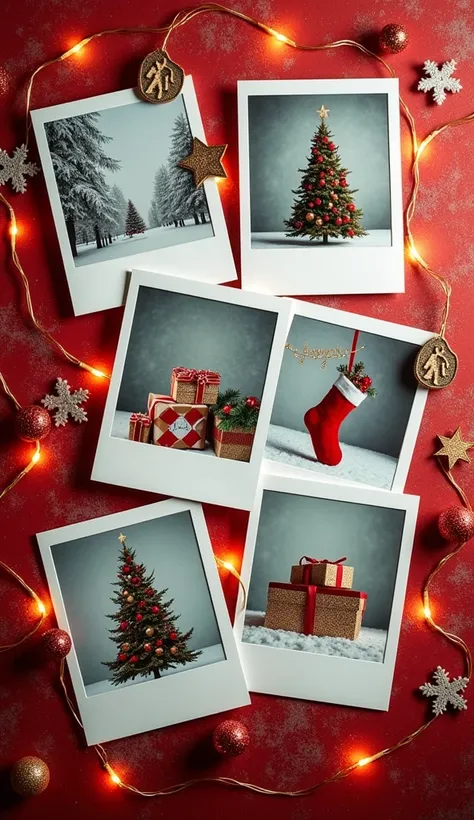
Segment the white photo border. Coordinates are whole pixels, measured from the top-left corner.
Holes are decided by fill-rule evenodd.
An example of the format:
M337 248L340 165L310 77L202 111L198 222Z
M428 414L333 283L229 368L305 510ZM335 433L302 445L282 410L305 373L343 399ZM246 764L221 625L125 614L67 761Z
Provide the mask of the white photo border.
M392 293L404 292L404 254L400 132L399 93L398 79L354 79L258 80L238 82L238 109L242 288L279 295L314 295L337 294ZM346 249L324 247L324 264L319 258L319 270L315 269L314 248L251 249L251 221L248 102L249 96L296 95L332 95L357 93L386 95L388 104L389 164L392 243L390 247L357 247Z
M129 736L247 705L250 701L201 505L191 502L171 499L39 533L37 539L59 628L71 633L66 610L52 554L52 546L68 542L68 548L75 549L75 540L116 529L124 530L132 525L186 511L190 513L225 656L224 660L206 666L182 671L178 674L160 679L158 693L155 680L141 681L132 686L88 697L86 693L74 645L66 658L87 742L91 745Z
M388 712L394 671L419 502L420 497L358 487L315 483L286 477L262 476L259 486L254 507L250 515L241 574L245 588L249 589L260 515L263 491L272 491L372 506L404 510L405 516L386 644L383 662L367 661L250 644L242 641L245 613L237 614L234 628L249 690L248 691L379 710Z
M265 295L142 271L133 271L107 399L92 474L93 480L152 492L240 509L250 510L253 506L285 344L292 301ZM271 312L276 315L276 325L271 347L255 436L249 463L220 458L192 458L188 452L112 437L111 431L127 353L138 293L141 286L181 293L216 301L245 306Z
M184 269L190 279L206 281L215 284L233 281L237 276L217 184L215 180L207 180L204 184L214 236L146 252L76 267L72 255L45 130L46 123L97 111L133 104L150 105L139 98L133 88L31 111L31 116L67 279L74 313L80 315L119 306L124 303L129 272L134 268L153 270L157 269L166 274L182 276ZM184 81L182 94L191 134L206 142L205 134L192 78L189 74Z
M421 346L433 337L434 333L409 326L401 325L383 320L297 300L292 300L292 313L289 326L289 334L295 315L335 325ZM390 492L403 492L406 482L418 436L429 391L417 383L416 390L404 436ZM285 464L272 459L264 458L263 469L266 474L289 476L315 481L363 487L372 485L348 481L340 478Z

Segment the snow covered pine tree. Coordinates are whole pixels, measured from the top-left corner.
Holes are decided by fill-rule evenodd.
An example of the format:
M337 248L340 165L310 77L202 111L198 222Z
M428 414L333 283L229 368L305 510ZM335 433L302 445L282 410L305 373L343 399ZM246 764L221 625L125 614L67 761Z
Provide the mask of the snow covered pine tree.
M120 168L120 162L108 156L102 147L113 139L104 135L95 124L100 117L100 113L91 113L74 117L45 123L45 130L73 257L78 257L76 231L78 224L83 231L85 223L90 223L93 230L97 248L104 247L100 229L103 222L113 223L117 215L111 192L104 175L104 170L115 171Z
M132 201L128 199L128 207L125 225L125 231L126 235L133 237L134 234L144 233L146 229L146 225Z
M298 198L294 200L292 218L284 223L288 227L287 236L296 237L309 237L310 240L322 238L324 244L328 243L328 238L351 238L367 235L360 224L363 214L362 209L357 209L353 197L358 189L349 189L346 177L349 171L342 167L337 148L325 123L329 111L323 104L318 111L321 121L318 131L313 135L311 153L306 170L299 169L303 176L300 186L293 192Z
M154 576L153 572L147 575L145 565L136 563L135 551L126 546L126 536L121 534L119 538L122 545L119 562L118 582L113 584L118 588L111 600L118 606L118 611L113 615L106 616L117 623L117 627L111 630L111 640L118 645L118 654L116 660L103 663L113 671L112 684L117 685L140 676L147 676L153 673L155 678L159 678L162 671L195 661L202 652L188 649L187 644L193 632L193 628L185 633L180 632L175 623L179 616L175 616L170 608L174 600L162 601L167 589L158 592L153 588Z
M173 128L169 158L170 185L171 191L171 207L172 219L180 221L183 227L185 218L193 217L196 225L205 224L209 214L206 197L203 187L196 188L192 175L186 170L179 167L178 163L192 152L192 137L185 114L179 114L176 119Z

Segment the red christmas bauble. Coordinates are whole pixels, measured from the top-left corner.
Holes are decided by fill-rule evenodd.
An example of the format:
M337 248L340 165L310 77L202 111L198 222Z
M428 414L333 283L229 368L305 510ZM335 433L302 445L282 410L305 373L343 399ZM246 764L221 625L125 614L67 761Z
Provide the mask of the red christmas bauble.
M139 659L137 655L132 655L130 658L130 663L137 663Z
M141 609L145 608L147 605L145 601L139 601L138 604L138 608Z
M330 142L328 146L329 149L331 150L335 150L336 146L333 142Z
M250 741L250 736L247 727L239 721L235 720L225 720L218 725L214 731L212 740L214 748L218 754L225 756L238 756L246 750Z
M294 226L296 230L300 230L304 224L299 220L294 223Z
M162 646L163 642L162 639L157 639L155 642L155 646L160 647L158 646Z
M319 174L320 179L321 178L325 177L325 173L324 170L321 170Z
M348 206L348 210L352 212L355 210L355 205L354 203L350 203Z
M326 183L325 184L325 179L323 178L322 177L319 181L319 185L320 187L324 187Z
M128 564L132 563L132 558L129 554L125 559Z
M50 433L52 426L51 417L47 410L37 405L30 405L19 410L15 419L15 433L21 440L32 442L42 440Z
M438 518L438 525L439 531L443 538L452 542L463 542L467 541L474 536L474 511L469 510L464 507L455 506L453 505L443 511Z
M136 564L134 568L137 573L141 571L141 566L137 564Z
M334 214L338 214L338 208L334 207L333 206L332 213Z
M57 628L53 628L45 632L42 639L46 652L52 657L62 659L67 656L72 646L71 636L65 631Z
M335 221L336 225L341 225L342 223L342 219L339 217L337 217Z
M135 585L139 585L140 583L140 578L136 576L135 576L131 579L131 583Z
M315 203L313 201L309 201L311 202L308 202L308 208L314 208Z
M343 222L346 223L350 222L350 220L349 216L345 215L343 217Z
M315 204L318 206L322 204L322 200L320 198L316 198L315 200Z
M149 596L151 596L155 593L154 592L152 588L148 588L145 590L145 594Z
M318 150L317 148L313 148L312 151L313 155L317 155L318 154Z
M347 181L345 179L341 179L340 181L340 185L343 187L346 187L347 185Z
M322 155L318 155L317 157L317 161L319 162L323 162L323 157Z
M151 611L154 615L155 614L159 613L160 609L157 605L155 605L151 607Z
M385 25L380 33L378 38L380 50L386 53L396 54L399 53L405 49L409 42L408 34L404 26L394 23Z
M330 218L328 214L326 214L323 216L323 220L326 222L329 221L329 217Z
M230 415L233 409L231 405L226 405L222 408L222 412L226 415Z
M127 661L127 655L124 653L120 653L119 656L119 661L122 662L122 663Z
M125 631L128 627L129 626L128 621L122 621L120 624L120 629L123 631Z
M149 643L145 643L143 647L145 652L151 652L152 648L151 644Z
M259 399L257 397L253 396L248 396L245 400L245 404L249 407L259 407L260 403Z
M307 186L307 190L311 190L313 189L313 185L310 183L308 183Z
M351 229L349 230L348 231L348 235L351 237L355 236L354 235L354 231Z
M177 638L177 633L173 631L174 632L171 632L169 636L171 640L176 640Z
M334 171L333 169L329 169L328 173L329 173L330 176L333 176L334 175Z
M330 141L329 140L327 136L323 136L322 141L322 142L326 144Z
M122 567L122 573L124 574L128 574L131 572L131 568L127 565L126 565Z
M136 613L135 619L138 623L139 622L143 620L143 615L139 613L137 615Z

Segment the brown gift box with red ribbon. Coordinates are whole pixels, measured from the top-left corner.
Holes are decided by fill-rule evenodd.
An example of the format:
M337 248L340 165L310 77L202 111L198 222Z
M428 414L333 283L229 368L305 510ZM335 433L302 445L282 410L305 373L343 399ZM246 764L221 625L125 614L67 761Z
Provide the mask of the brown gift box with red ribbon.
M359 636L367 600L367 593L358 591L331 587L321 587L314 585L279 583L269 583L267 607L263 626L272 629L280 629L310 635L344 638L354 640Z
M149 416L142 413L132 413L129 422L129 440L142 442L143 443L148 443L150 439L151 423Z
M204 449L208 414L208 407L204 405L194 405L186 403L177 403L171 396L150 393L148 399L148 410L153 426L152 438L153 444L174 449Z
M220 427L220 419L214 418L213 443L215 453L217 457L224 458L246 462L250 459L256 427L248 430L238 427L231 430L222 430Z
M343 557L334 562L327 559L317 559L307 556L303 556L300 560L298 565L293 565L291 569L290 582L296 584L313 584L319 586L326 586L351 589L353 584L354 568L343 564L347 559Z
M180 404L213 405L217 402L220 382L220 374L214 371L206 370L199 370L181 367L176 367L172 369L170 393L173 399Z

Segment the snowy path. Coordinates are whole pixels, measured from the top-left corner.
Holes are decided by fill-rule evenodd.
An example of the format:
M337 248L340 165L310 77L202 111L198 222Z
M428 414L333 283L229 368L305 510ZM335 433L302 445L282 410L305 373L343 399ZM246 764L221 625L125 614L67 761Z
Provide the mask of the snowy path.
M310 471L317 474L336 481L348 481L352 483L360 483L385 489L391 489L397 465L397 459L391 456L351 445L341 443L343 458L339 465L332 467L319 463L316 459L309 434L276 425L270 425L265 450L265 458L298 470ZM270 466L271 473L277 471Z
M136 235L132 237L120 237L110 245L108 245L101 249L97 249L95 243L77 245L78 255L75 259L75 266L79 267L107 260L116 259L160 249L166 247L183 244L211 237L214 235L211 223L195 225L193 219L192 223L180 228L170 227L161 227L147 230L144 234Z
M366 236L350 239L330 239L326 245L323 245L322 241L311 240L306 237L287 237L284 231L280 232L252 232L251 237L251 249L274 249L283 248L288 249L293 247L302 248L310 247L323 250L336 247L341 248L382 247L391 245L391 230L372 230Z
M216 663L225 660L225 656L222 645L218 644L202 648L202 653L197 660L189 663L184 666L180 665L173 669L169 669L161 673L161 677L165 677L196 668ZM154 679L152 675L145 677L138 677L133 681L128 681L122 684L115 686L107 679L85 686L86 696L89 697L111 691L129 687L135 684L144 682Z
M357 640L353 641L345 638L323 637L306 635L289 631L268 629L261 625L263 623L264 613L247 611L242 638L243 642L276 648L308 652L315 654L332 655L381 663L383 659L387 637L387 633L385 630L363 627Z

